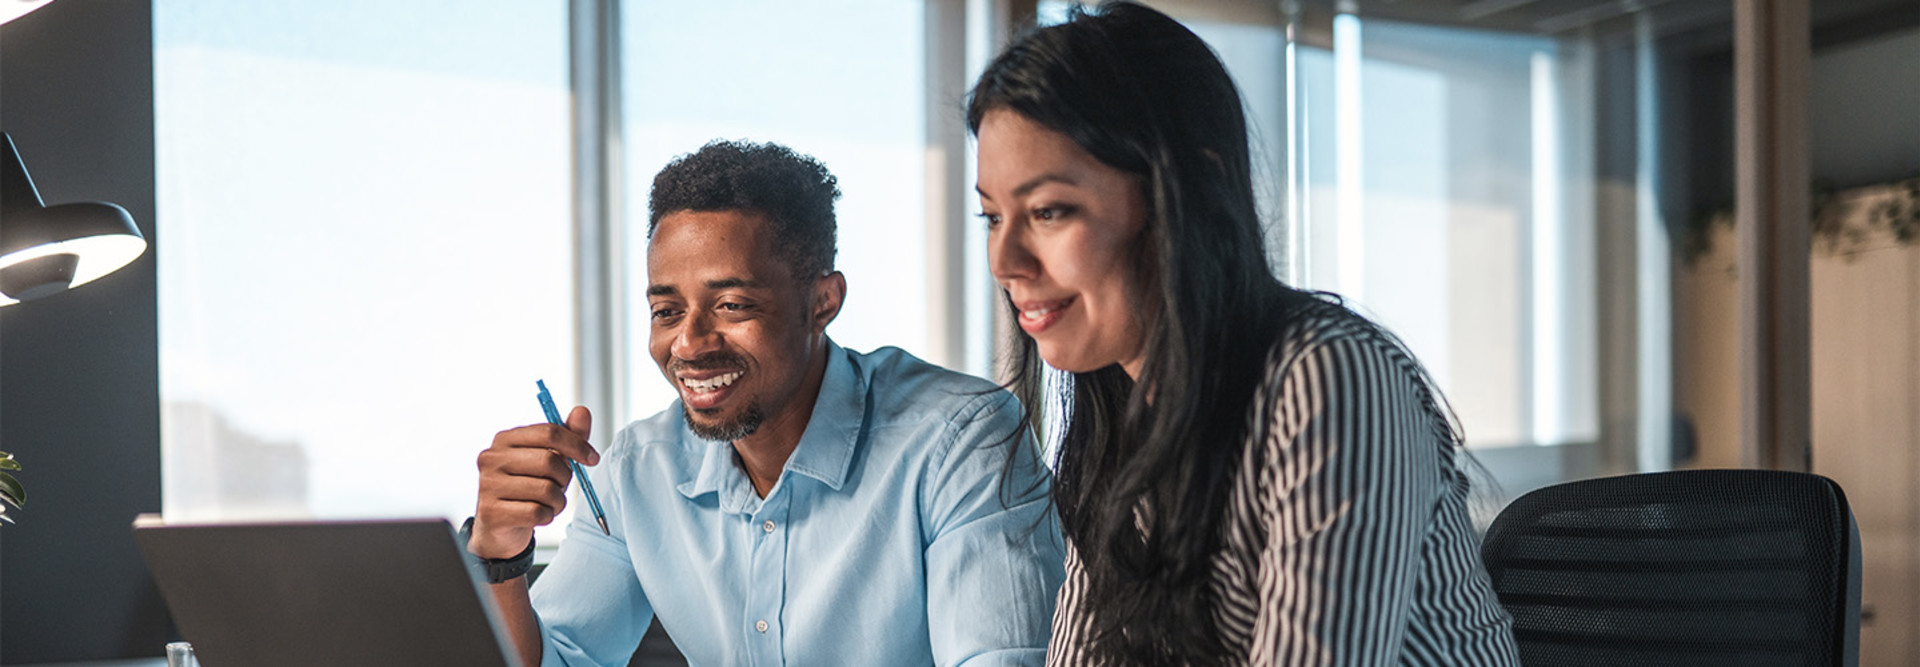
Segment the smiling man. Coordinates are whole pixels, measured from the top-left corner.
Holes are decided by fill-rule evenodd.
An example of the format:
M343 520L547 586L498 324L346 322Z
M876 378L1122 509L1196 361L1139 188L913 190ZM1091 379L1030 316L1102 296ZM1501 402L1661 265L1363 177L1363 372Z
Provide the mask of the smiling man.
M487 562L495 600L516 647L529 665L626 665L651 619L657 617L693 665L1041 665L1056 593L1063 577L1060 533L1046 497L1048 480L1013 397L992 383L940 369L891 347L864 354L840 348L825 334L848 292L845 277L834 268L836 180L818 162L777 145L715 142L668 165L654 180L649 227L650 354L680 395L674 406L622 429L602 453L590 446L591 415L575 407L565 428L535 424L502 432L479 458L481 491L467 549ZM533 527L550 522L565 505L569 457L585 465L606 509L610 532L579 511L555 560L530 592L519 565L531 552Z

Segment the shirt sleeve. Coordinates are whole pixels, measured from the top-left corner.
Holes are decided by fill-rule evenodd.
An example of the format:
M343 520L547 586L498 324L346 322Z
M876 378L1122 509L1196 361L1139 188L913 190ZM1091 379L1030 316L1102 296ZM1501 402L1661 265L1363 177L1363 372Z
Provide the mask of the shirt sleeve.
M1362 336L1339 336L1310 343L1288 363L1273 366L1253 416L1270 427L1256 477L1259 488L1253 495L1268 537L1258 562L1259 608L1252 629L1250 663L1301 665L1384 665L1397 663L1416 602L1422 544L1445 488L1439 457L1451 445L1438 440L1434 418L1422 397L1418 372L1412 361L1383 342Z
M1025 427L1016 401L1003 391L978 397L957 415L922 483L922 524L926 533L926 596L930 642L936 664L944 666L1040 665L1044 662L1056 594L1063 578L1063 541L1049 497L1051 473L1041 464L1030 430ZM1007 465L1010 447L1017 458L1012 466Z
M619 499L609 492L616 487L602 471L616 469L618 460L626 458L610 452L601 465L587 469L596 489L600 492L612 535L603 534L577 487L569 501L576 509L560 549L531 589L531 599L542 629L543 646L542 667L620 666L628 665L654 615L651 604L639 583L626 546L626 536L616 514L621 510Z

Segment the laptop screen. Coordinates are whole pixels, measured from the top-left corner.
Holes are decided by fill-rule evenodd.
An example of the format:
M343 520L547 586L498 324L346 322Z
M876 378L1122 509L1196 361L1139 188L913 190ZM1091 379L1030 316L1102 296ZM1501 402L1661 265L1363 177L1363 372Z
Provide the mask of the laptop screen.
M443 519L166 525L146 516L135 523L135 538L182 635L205 667L386 665L511 667L517 664L503 634L497 632L486 586L466 564L451 526Z

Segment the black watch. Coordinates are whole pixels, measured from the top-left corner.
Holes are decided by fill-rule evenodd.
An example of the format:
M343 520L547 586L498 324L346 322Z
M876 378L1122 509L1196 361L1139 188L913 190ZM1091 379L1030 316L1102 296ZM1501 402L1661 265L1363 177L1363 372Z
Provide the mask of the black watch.
M471 553L468 549L475 519L470 516L458 530L460 550L467 556L470 566L480 570L490 584L500 584L525 575L532 567L535 540L531 539L524 550L511 558L503 559L494 559L482 558Z

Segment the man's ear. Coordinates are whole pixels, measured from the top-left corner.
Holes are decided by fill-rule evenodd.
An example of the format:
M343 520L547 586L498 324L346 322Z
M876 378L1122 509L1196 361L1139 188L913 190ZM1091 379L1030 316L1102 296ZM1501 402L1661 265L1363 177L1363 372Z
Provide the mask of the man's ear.
M811 320L815 332L820 333L835 319L843 306L847 288L844 275L838 271L833 271L816 279L813 293Z

